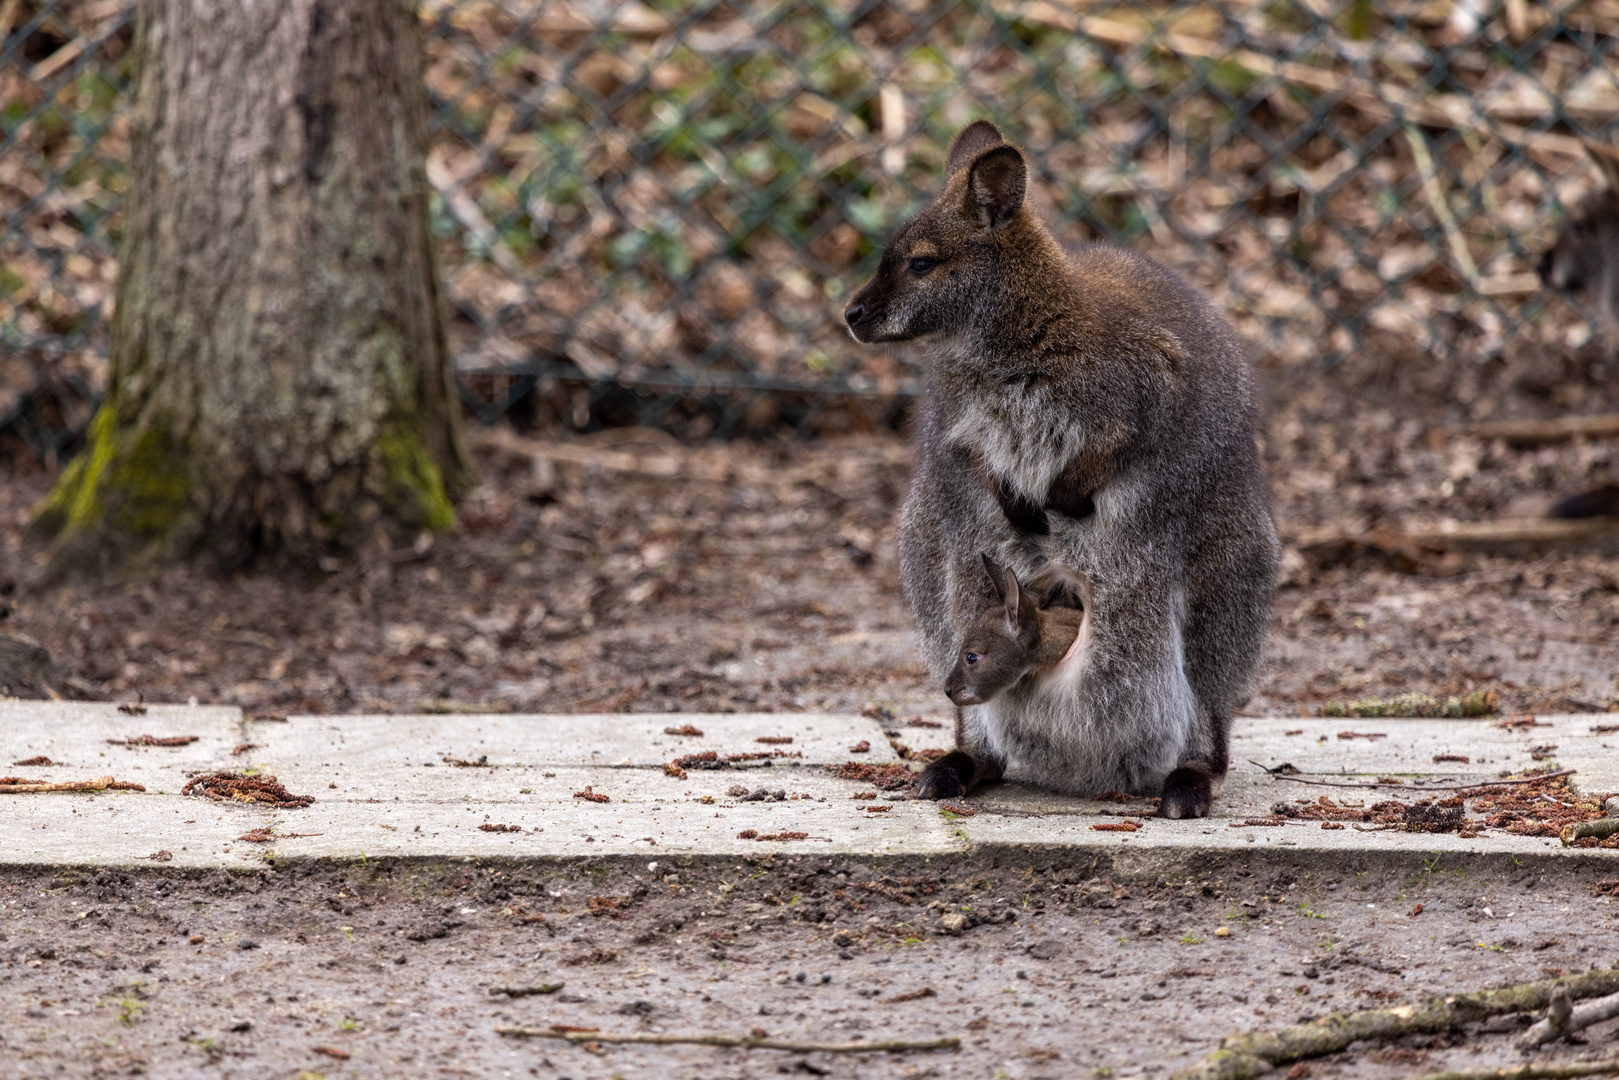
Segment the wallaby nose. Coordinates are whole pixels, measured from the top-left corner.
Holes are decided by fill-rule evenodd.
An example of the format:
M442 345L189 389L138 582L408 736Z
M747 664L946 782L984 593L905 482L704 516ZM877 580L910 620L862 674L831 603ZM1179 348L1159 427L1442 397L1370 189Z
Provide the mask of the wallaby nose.
M845 310L844 314L846 322L850 327L855 326L864 316L866 311L864 303L859 302L853 302Z

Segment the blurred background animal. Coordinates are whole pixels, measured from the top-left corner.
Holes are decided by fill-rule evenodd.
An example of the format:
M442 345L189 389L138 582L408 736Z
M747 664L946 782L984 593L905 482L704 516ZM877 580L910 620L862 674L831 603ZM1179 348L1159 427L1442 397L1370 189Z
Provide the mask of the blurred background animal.
M1607 338L1609 357L1619 358L1619 146L1587 139L1582 141L1603 176L1605 187L1586 196L1571 210L1553 246L1544 254L1539 267L1540 278L1550 287L1580 296L1595 309ZM1562 499L1552 508L1550 516L1564 519L1619 516L1619 484L1609 483Z

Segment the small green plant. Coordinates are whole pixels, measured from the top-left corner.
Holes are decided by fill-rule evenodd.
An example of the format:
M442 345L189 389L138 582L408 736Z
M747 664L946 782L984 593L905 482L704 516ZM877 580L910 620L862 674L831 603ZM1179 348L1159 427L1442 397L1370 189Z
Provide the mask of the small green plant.
M1302 904L1298 908L1298 913L1300 917L1309 918L1324 919L1327 917L1325 914L1316 912L1306 905Z
M339 928L341 931L350 942L354 941L353 927L345 925Z
M1490 951L1501 952L1505 951L1502 945L1496 944L1490 944L1482 941L1477 943L1477 947Z
M1099 1080L1111 1076L1113 1069L1109 1066L1093 1066L1091 1075Z
M346 1018L339 1023L340 1030L347 1031L353 1031L357 1029L359 1025L357 1021L351 1018Z
M1198 945L1206 942L1206 937L1189 934L1179 939L1179 943L1185 945Z
M126 1025L132 1025L137 1021L140 1011L145 1008L145 1004L130 996L125 996L119 1001L118 1005L120 1012L119 1020Z
M1120 935L1117 939L1118 943L1122 945L1129 943L1129 937L1126 935Z

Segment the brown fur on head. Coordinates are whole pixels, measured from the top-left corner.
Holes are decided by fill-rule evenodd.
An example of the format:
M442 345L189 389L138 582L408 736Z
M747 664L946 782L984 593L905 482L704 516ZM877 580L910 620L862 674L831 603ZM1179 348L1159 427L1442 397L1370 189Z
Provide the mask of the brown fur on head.
M876 275L854 295L844 313L853 338L866 343L908 340L936 332L952 332L972 323L1001 275L1007 252L1025 250L1033 243L1054 246L1025 201L1029 173L1021 150L1005 142L998 129L986 121L977 121L960 132L947 155L947 185L933 203L900 228L883 252Z
M1609 330L1619 330L1619 147L1584 139L1586 149L1603 174L1607 187L1588 196L1572 209L1555 243L1544 255L1539 267L1539 275L1547 285L1563 291L1584 293L1609 322Z
M1032 668L1040 643L1040 628L1038 607L1033 596L1021 586L1014 572L997 566L987 555L982 555L983 565L1000 602L987 608L971 621L963 634L961 650L945 684L945 691L955 705L962 706L984 704L1022 678Z

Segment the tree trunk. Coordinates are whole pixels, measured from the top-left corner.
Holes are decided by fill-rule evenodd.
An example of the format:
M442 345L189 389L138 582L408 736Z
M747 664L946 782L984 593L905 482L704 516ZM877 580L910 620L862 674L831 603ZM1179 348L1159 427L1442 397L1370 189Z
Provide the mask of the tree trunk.
M245 4L227 0L141 0L136 41L139 71L131 120L134 154L122 232L108 395L89 430L88 444L36 515L40 529L57 537L55 559L139 562L209 550L231 565L268 550L299 557L361 546L393 531L446 528L454 522L451 500L469 477L429 232L421 43L413 5L400 0L285 0Z

